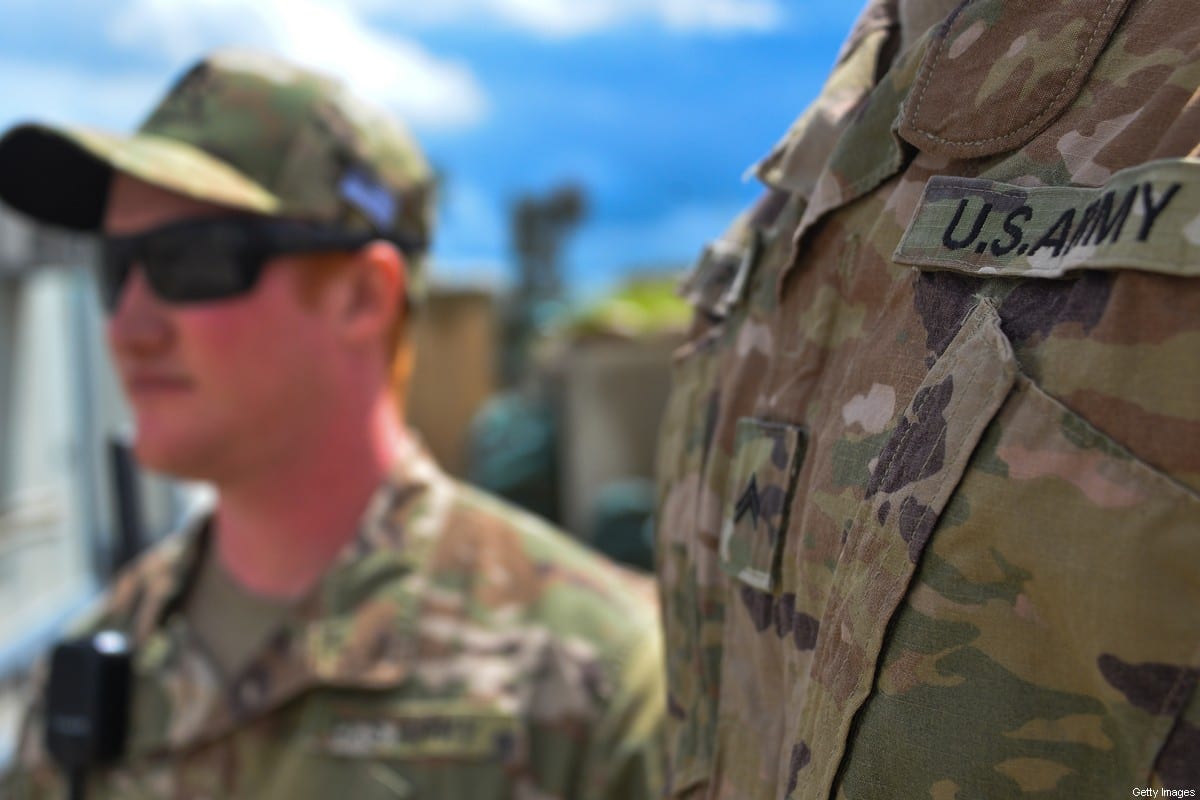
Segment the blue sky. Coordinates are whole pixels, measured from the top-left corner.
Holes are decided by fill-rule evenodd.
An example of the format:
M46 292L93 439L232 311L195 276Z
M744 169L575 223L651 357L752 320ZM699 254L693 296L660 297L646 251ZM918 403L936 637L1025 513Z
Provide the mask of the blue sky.
M569 244L565 277L575 295L590 295L649 265L686 265L759 191L742 173L769 148L818 90L855 15L859 4L803 0L217 0L5 0L4 24L0 28L0 127L33 117L129 131L180 70L209 48L232 45L260 46L334 73L407 120L446 179L435 258L442 279L502 284L509 275L507 209L520 193L544 192L565 181L580 182L589 193L589 215Z

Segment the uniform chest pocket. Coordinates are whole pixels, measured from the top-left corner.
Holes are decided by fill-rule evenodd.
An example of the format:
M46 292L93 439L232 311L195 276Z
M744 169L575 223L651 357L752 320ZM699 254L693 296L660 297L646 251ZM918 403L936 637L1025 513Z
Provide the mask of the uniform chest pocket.
M844 727L845 747L835 784L823 787L847 798L873 797L881 779L900 797L953 792L965 798L1116 796L1115 786L1189 788L1200 778L1195 687L1200 668L1200 535L1200 501L1192 491L1141 461L1020 374L958 471L953 492L939 512L920 502L891 498L880 531L908 547L914 565L900 603L865 641L873 678L851 684L843 695L832 675L821 694L824 724L846 723L857 697L863 697L851 727ZM885 575L906 573L900 558L877 562L873 589L890 585ZM802 782L794 797L826 797Z
M721 566L729 575L764 592L773 592L778 585L781 553L797 476L803 463L807 442L807 433L799 426L745 418L737 422L733 458L726 486L724 523L720 535L719 552Z
M879 514L882 534L911 548L913 569L887 556L874 562L878 573L905 577L904 597L885 607L887 624L860 633L873 679L869 691L858 680L842 695L831 680L823 690L826 726L841 719L845 737L836 779L793 797L869 797L883 775L896 795L1111 797L1133 787L1193 788L1200 780L1200 579L1200 495L1189 485L1143 459L1041 387L1031 374L1062 387L1070 373L1080 375L1076 397L1138 412L1121 391L1159 405L1161 426L1197 418L1196 393L1140 389L1124 355L1171 372L1195 361L1194 328L1179 315L1157 327L1147 323L1167 303L1195 307L1197 250L1191 230L1200 214L1197 162L1154 162L1118 173L1101 188L1021 187L977 181L933 179L895 257L900 262L975 276L981 293L1004 288L990 276L1027 277L1009 297L1048 297L1045 277L1106 282L1105 335L1071 322L1046 326L1022 356L1034 371L1007 369L999 405L977 408L981 437L965 451L923 447L902 422L884 450L910 463L954 463L952 491L940 505L908 497L894 470L875 470L873 512ZM998 314L986 300L975 308L918 393L904 419L928 418L929 401L944 372L961 373L973 360L962 347L972 326L996 327ZM1140 452L1164 450L1163 431L1124 425ZM1020 332L1034 306L1006 301L1005 329ZM1053 356L1068 347L1071 361Z
M881 453L860 511L853 522L821 629L839 634L819 638L798 746L809 757L789 776L792 798L874 798L883 784L891 796L1020 797L1032 792L1047 797L1109 796L1115 786L1190 788L1199 778L1196 682L1200 672L1200 500L1194 491L1144 462L1043 390L1018 369L994 305L979 302L916 393Z

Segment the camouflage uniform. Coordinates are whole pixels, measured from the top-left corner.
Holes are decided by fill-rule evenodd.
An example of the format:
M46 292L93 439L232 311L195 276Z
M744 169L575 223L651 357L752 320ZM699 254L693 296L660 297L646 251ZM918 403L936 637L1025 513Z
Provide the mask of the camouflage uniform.
M601 559L534 518L449 478L417 448L402 453L393 476L372 501L358 534L313 592L297 604L247 667L229 681L221 677L180 608L207 540L205 520L154 548L121 576L89 630L127 630L136 643L132 733L127 755L117 766L91 774L88 798L298 798L595 798L657 798L661 781L662 653L652 584ZM41 719L36 705L23 734L19 769L8 788L15 798L65 797L65 784L43 752Z
M126 798L507 798L646 798L658 796L662 778L663 658L653 586L566 539L541 522L447 478L416 445L399 454L396 472L370 505L359 533L310 595L287 612L248 666L226 679L183 611L190 584L206 555L206 523L152 550L120 578L91 630L114 627L131 633L136 646L132 731L127 755L116 766L90 775L89 798ZM407 259L411 279L432 222L432 173L410 136L387 116L361 103L334 81L265 55L232 51L215 54L187 72L134 136L32 125L19 126L0 139L0 197L39 220L91 231L99 226L114 170L166 188L252 214L318 222L410 243ZM21 798L65 796L66 785L47 763L40 712L35 706L25 726L18 766L0 795Z
M1200 251L1200 19L1183 0L1100 0L1063 3L967 0L927 32L904 27L938 4L877 1L867 7L819 98L757 169L767 194L706 251L684 287L697 309L691 339L679 352L660 451L659 563L667 633L671 796L693 798L1118 798L1140 787L1200 790Z

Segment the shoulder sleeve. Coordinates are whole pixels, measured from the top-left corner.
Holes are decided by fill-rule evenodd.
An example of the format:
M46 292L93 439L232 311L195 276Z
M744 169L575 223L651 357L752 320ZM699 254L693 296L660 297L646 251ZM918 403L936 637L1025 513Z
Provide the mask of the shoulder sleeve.
M657 616L647 615L646 623L635 630L618 653L613 672L613 689L607 706L593 731L585 761L583 786L579 796L587 800L646 800L662 797L665 766L665 753L663 724L666 707L663 644Z

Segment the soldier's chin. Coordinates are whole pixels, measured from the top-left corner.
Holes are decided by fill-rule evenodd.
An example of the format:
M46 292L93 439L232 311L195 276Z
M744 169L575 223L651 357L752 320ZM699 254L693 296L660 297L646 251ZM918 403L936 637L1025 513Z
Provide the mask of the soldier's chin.
M210 459L206 452L209 448L205 444L185 435L171 435L169 432L139 427L134 436L133 445L133 454L139 465L146 469L173 477L189 480L211 480L210 469L206 468Z

